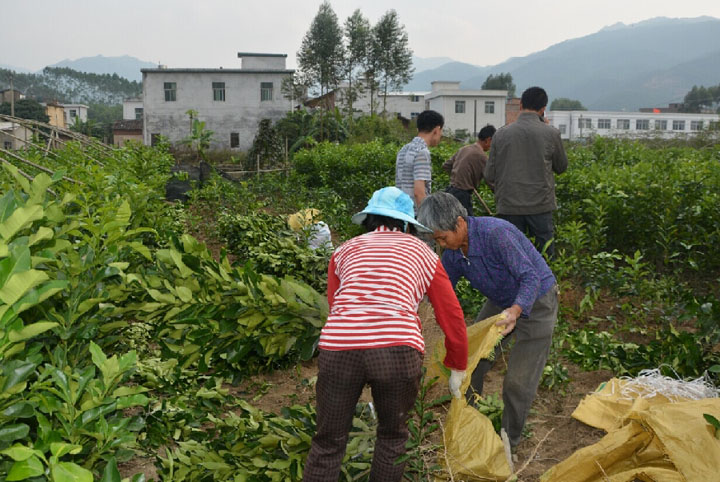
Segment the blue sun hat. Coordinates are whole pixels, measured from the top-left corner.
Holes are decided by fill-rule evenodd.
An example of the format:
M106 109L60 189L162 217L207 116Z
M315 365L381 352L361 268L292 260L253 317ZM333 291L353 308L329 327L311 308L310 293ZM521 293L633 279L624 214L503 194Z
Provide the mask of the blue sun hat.
M351 219L354 224L362 224L368 214L372 214L385 216L400 220L413 224L419 232L433 232L415 220L414 213L414 204L411 198L404 192L393 186L385 187L374 192L366 208L362 211L353 215Z

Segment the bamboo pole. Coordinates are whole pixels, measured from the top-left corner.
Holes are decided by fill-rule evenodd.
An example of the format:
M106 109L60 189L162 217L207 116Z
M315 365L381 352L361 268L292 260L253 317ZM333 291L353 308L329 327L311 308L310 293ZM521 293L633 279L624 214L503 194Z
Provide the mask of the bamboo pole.
M12 166L17 168L19 174L21 175L30 181L34 181L34 178L25 172L15 166L9 161L1 157L0 156L0 161L1 161ZM46 188L47 192L48 192L58 198L58 194L51 189L50 188Z
M51 175L55 175L55 172L43 166L37 164L31 161L25 159L11 152L4 149L5 148L0 148L0 152L10 156L21 162ZM65 176L61 179L72 182L76 184L84 185L84 183Z

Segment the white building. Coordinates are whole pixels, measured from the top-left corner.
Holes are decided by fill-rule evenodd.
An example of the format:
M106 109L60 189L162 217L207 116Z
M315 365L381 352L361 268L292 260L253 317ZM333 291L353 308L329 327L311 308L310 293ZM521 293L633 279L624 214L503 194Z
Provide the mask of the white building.
M594 111L549 111L545 113L551 125L559 129L563 139L575 140L589 137L593 135L621 137L658 137L667 138L692 135L709 128L716 127L720 121L720 114L665 113Z
M123 100L123 120L143 120L143 102L141 98L131 98Z
M445 128L454 132L463 131L474 137L480 129L490 123L498 128L505 124L505 107L507 96L507 91L501 90L468 90L460 89L460 82L450 81L433 81L432 86L432 91L424 96L425 104L424 109L434 110L442 114L445 120Z
M69 128L74 125L77 119L84 123L87 122L88 116L88 106L83 104L62 104L64 111L64 116L65 126Z
M0 147L6 150L20 149L26 147L32 140L33 134L31 130L18 123L4 121L0 120Z
M281 82L295 71L285 68L286 54L237 53L242 60L241 69L215 69L169 68L143 69L143 142L151 145L160 134L175 144L190 135L191 124L187 111L191 109L197 111L199 120L206 122L206 128L213 132L211 149L250 149L261 119L279 120L291 109L291 102L281 94Z
M419 91L417 92L389 92L385 104L385 110L389 117L394 117L399 115L407 119L415 119L425 108L425 96L430 93L426 91ZM368 92L364 92L353 104L353 110L360 111L364 113L370 113L370 96ZM380 113L383 109L383 96L382 92L376 92L373 101L375 105L375 112ZM346 102L342 94L344 91L342 87L340 89L341 95L337 102L336 106L340 108L344 107Z

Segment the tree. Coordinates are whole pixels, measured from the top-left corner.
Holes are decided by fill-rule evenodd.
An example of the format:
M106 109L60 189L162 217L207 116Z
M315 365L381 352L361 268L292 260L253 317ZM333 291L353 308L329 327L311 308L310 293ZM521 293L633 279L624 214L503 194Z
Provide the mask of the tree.
M501 73L496 75L490 74L483 83L481 87L484 90L507 90L508 94L507 95L508 98L514 98L516 93L516 86L513 82L512 74L508 73Z
M720 103L720 83L716 86L705 87L703 86L693 86L691 90L685 95L682 109L683 112L696 113L701 112L703 108L712 108L713 105Z
M352 106L353 102L357 99L358 94L362 92L362 84L358 82L353 88L353 82L356 78L358 69L367 65L368 56L370 51L370 45L372 32L370 23L357 8L350 17L348 17L344 25L344 35L346 43L346 48L343 68L345 77L348 81L347 97L348 109L348 115L352 116L353 111Z
M567 98L561 97L553 100L550 106L550 110L558 110L562 111L577 110L584 111L588 109L582 105L582 104L579 100L575 100Z
M319 85L321 96L327 93L331 87L337 86L341 75L344 54L342 40L342 31L338 23L338 19L330 4L326 0L320 8L302 42L301 48L297 55L298 64L305 84L310 85Z
M371 54L384 93L383 104L383 114L386 110L387 95L390 88L400 88L410 80L413 72L412 63L412 51L408 45L408 36L404 26L399 23L398 16L395 10L388 10L372 29L373 37Z
M49 120L45 107L33 99L26 98L18 100L14 103L14 113L16 117L34 120L47 123ZM11 115L11 106L9 102L5 102L0 107L0 114Z

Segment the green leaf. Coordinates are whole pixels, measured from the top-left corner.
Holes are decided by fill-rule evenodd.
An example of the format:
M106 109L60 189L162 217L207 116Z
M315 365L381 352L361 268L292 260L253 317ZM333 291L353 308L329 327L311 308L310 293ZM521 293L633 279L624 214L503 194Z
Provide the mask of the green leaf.
M59 463L51 465L51 472L54 482L93 482L93 476L90 471L74 463L68 462L59 462Z
M0 234L4 239L8 240L22 229L30 225L35 221L43 217L43 207L40 205L35 205L33 206L21 207L15 210L11 216L0 225Z
M118 469L116 460L113 456L106 465L100 482L121 482L121 476Z
M62 457L67 454L78 454L82 449L82 445L70 444L63 442L58 443L51 443L50 448L52 455L58 459Z
M25 381L34 371L36 367L36 364L28 361L18 360L12 360L12 361L5 363L2 370L5 377L5 381L2 388L2 392L6 392L16 385Z
M31 235L28 242L28 246L32 246L37 243L44 240L52 239L54 234L53 230L45 226L40 226L36 232Z
M15 461L23 461L29 459L35 453L34 449L21 445L17 444L13 446L4 450L0 451L0 454L6 455Z
M23 341L29 339L53 328L59 325L57 324L59 323L43 321L45 322L39 322L26 326L18 331L10 331L8 335L9 341L14 342Z
M28 418L33 416L35 412L33 405L27 402L19 402L9 406L4 410L2 411L2 415L8 419L21 418Z
M28 309L41 303L46 299L63 290L68 286L69 282L65 280L52 280L42 285L41 287L31 290L14 304L13 308L16 314L18 314Z
M713 426L715 430L714 435L716 439L720 439L720 422L717 418L710 414L703 414L703 416L708 423Z
M26 437L29 433L30 427L23 423L17 424L3 426L0 430L0 441L9 443L22 438Z
M38 457L33 455L24 460L15 462L8 473L6 481L18 481L40 476L44 474L44 468L42 463Z
M44 281L48 280L48 275L44 272L32 269L31 270L13 274L0 289L0 300L9 305L12 305L16 302L31 289Z

